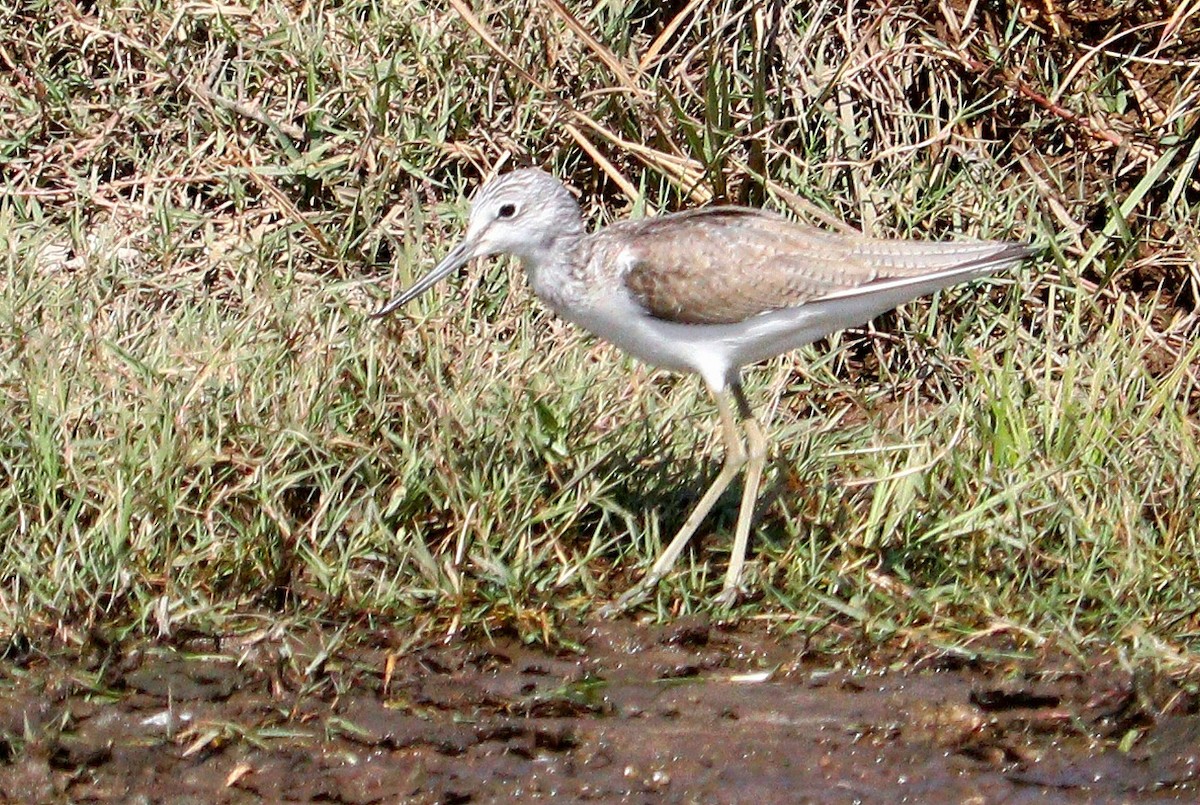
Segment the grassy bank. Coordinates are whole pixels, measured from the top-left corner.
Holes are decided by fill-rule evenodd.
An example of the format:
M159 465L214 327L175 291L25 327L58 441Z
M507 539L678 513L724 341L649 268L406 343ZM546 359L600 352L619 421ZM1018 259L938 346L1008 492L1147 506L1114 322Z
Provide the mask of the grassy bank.
M481 7L396 2L189 4L145 1L0 4L0 255L0 629L85 642L94 629L161 635L274 619L412 623L419 632L482 626L539 635L622 591L650 562L717 467L717 417L697 381L649 371L539 310L516 265L482 264L381 326L364 313L439 258L463 229L464 196L495 168L538 163L578 187L593 222L722 200L767 205L808 221L903 237L1005 237L1044 244L1044 256L1005 277L950 291L749 372L747 388L774 441L741 616L775 617L816 633L828 622L856 623L872 641L909 636L964 647L1001 632L1021 645L1124 642L1132 653L1189 660L1200 636L1200 482L1196 419L1200 405L1200 139L1200 13L1183 2L1150 10L1119 2L1091 18L1047 15L1046 6L874 5L578 4L500 2ZM660 616L707 609L720 581L737 499L731 494L647 611Z

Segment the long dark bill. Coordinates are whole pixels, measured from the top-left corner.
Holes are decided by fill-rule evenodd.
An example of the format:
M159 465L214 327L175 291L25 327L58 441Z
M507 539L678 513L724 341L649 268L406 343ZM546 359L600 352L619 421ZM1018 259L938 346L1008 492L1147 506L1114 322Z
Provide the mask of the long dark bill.
M409 288L389 301L377 311L370 315L370 319L377 319L385 316L416 298L474 257L475 244L469 240L464 240L451 250L437 266Z

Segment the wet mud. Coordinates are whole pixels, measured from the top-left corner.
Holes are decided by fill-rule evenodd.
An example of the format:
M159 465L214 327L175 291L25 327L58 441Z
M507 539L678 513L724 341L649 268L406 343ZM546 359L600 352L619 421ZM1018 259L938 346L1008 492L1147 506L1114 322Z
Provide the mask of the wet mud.
M348 640L334 632L282 638L268 630L236 639L199 638L162 645L112 645L72 658L14 649L0 666L0 799L11 802L231 802L282 801L454 803L511 801L883 803L1200 802L1200 702L1193 679L1125 668L1112 657L1049 656L1002 659L912 648L857 664L813 653L804 637L752 625L728 627L689 621L655 628L624 622L584 624L566 632L555 650L503 636L412 645L403 633Z

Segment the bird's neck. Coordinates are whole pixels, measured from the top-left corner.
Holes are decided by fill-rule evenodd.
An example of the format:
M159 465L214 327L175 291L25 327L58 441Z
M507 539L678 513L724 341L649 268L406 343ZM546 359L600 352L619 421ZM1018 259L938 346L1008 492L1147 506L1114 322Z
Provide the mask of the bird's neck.
M564 296L574 296L580 294L581 279L575 270L578 264L576 256L585 235L581 226L578 231L562 232L537 244L538 248L532 248L520 256L524 265L531 286L536 294L550 307L561 314Z
M531 264L538 264L547 263L566 258L576 249L579 242L584 236L582 228L575 230L565 230L545 236L535 241L529 242L524 254L518 255Z

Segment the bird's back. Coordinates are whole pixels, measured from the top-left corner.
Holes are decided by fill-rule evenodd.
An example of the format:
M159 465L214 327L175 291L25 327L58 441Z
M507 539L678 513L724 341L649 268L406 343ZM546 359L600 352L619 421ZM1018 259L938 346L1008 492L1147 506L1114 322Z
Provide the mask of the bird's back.
M804 305L819 300L867 293L909 283L923 288L943 277L945 285L988 272L1027 257L1031 250L1024 245L992 241L936 242L874 239L859 235L838 234L795 223L770 212L738 207L714 207L655 218L617 223L587 238L596 262L615 266L626 289L655 318L686 324L731 324L762 313Z

